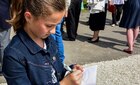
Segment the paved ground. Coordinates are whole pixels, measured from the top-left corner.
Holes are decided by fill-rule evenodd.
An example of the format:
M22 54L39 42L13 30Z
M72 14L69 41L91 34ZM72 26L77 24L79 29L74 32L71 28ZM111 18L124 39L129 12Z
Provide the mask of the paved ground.
M66 60L65 60L67 64L76 63L85 64L97 62L103 61L107 61L116 60L121 58L130 56L131 55L123 52L121 51L126 48L127 48L126 43L126 33L124 28L121 28L117 26L113 27L110 26L111 20L111 14L109 13L107 14L107 18L105 30L100 32L100 42L94 44L92 43L88 43L86 39L92 36L92 33L90 29L89 30L89 26L83 24L88 20L89 13L82 13L81 16L79 25L78 32L77 40L73 42L71 41L64 41L65 49ZM140 54L140 36L139 36L137 41L136 41L134 53L132 55L136 54Z
M111 20L110 19L111 16L109 12L107 16L107 21L105 30L100 32L100 41L98 43L92 44L94 43L88 43L86 39L92 36L92 32L86 24L85 26L85 23L88 19L89 14L84 12L85 13L81 13L80 21L79 24L77 40L75 41L64 41L65 51L65 55L66 57L65 62L68 64L76 63L81 64L86 64L99 62L104 61L118 60L119 59L130 56L130 54L128 54L121 51L126 48L127 48L126 44L126 40L125 29L118 27L119 26L111 27L110 24ZM139 54L140 54L140 36L139 36L134 47L135 47L135 50L133 54L131 55ZM5 81L2 75L0 78L0 83L5 82Z

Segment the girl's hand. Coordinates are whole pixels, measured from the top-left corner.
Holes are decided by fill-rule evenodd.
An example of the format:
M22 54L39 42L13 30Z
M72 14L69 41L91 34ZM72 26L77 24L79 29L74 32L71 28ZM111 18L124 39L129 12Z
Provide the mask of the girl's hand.
M79 65L74 65L73 72L68 74L68 75L64 77L64 78L60 83L60 85L80 85L82 80L83 72L83 67Z
M75 64L73 68L73 70L81 70L83 73L83 67L81 65Z

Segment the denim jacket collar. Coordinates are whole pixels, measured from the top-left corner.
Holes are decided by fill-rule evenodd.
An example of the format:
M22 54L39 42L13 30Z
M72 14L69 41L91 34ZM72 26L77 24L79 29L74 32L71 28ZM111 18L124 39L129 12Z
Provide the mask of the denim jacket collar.
M51 52L55 52L55 49L52 49L51 46L53 44L51 36L49 36L49 37L45 39L45 42L47 46L47 50L46 50L42 48L33 41L24 30L20 30L18 34L18 35L21 40L29 50L31 53L35 54L39 52L40 51L44 51L45 53L49 52L50 54L50 56L55 56L51 54L53 53Z

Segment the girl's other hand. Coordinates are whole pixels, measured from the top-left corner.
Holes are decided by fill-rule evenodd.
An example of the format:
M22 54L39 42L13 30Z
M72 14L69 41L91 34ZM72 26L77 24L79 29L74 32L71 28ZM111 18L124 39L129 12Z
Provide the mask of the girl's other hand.
M74 65L73 72L68 74L68 75L64 77L64 78L60 83L60 85L80 85L82 80L83 72L83 67L79 65Z

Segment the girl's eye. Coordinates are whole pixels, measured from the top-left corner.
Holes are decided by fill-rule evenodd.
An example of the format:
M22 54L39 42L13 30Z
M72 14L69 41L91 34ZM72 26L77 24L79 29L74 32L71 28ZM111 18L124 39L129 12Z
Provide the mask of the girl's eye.
M52 28L56 26L53 25L46 25L47 28Z
M62 23L55 24L51 24L45 23L45 25L46 27L51 29L54 28L59 24L60 24Z

